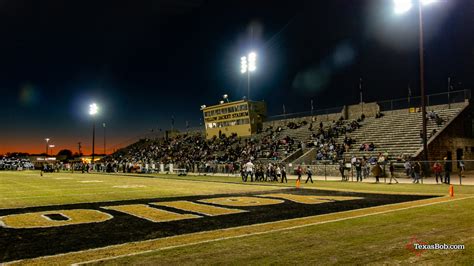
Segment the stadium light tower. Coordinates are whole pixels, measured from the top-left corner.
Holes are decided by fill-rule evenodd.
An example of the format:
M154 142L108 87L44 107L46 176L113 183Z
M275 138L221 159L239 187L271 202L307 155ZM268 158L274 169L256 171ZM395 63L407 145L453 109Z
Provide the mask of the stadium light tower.
M48 147L49 149L48 144L50 140L50 138L45 138L46 144L46 155L48 155Z
M422 7L434 3L438 0L416 0L418 8L419 20L419 49L420 71L420 88L421 96L422 118L423 152L423 158L427 164L428 158L427 131L426 116L426 103L425 99L426 97L425 93L424 80L424 62L423 25L423 18ZM396 15L401 15L409 11L413 6L413 0L394 0L394 11ZM425 167L426 170L426 164Z
M246 56L241 57L241 73L243 74L247 73L247 91L248 89L247 96L247 100L250 100L250 72L254 72L256 69L256 59L257 55L255 52L251 52Z
M93 123L92 142L92 161L91 159L92 165L94 162L95 144L95 120L94 118L97 113L98 113L98 109L99 109L96 103L93 103L89 105L89 115L93 116L92 117Z

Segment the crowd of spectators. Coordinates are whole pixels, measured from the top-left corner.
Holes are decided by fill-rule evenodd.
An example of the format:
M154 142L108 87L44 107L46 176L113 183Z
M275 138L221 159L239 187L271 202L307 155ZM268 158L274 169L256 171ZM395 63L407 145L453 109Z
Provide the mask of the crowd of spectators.
M1 158L0 159L0 170L30 170L34 169L34 166L29 159L25 158L9 157L5 156Z
M318 129L314 129L311 122L309 130L314 131L311 136L309 147L317 147L316 158L318 160L331 160L335 162L342 157L344 152L347 152L355 141L346 134L352 132L360 127L359 122L355 120L353 121L344 121L342 118L337 121L333 121L331 125L325 127L321 121ZM337 139L341 136L344 136L342 143L338 143Z
M318 128L313 126L314 121L309 123L305 121L297 122L290 122L285 125L275 127L269 126L257 135L246 138L239 138L235 133L229 136L223 135L208 140L200 133L181 134L163 139L143 139L132 145L118 151L112 155L105 158L102 162L101 167L104 171L108 170L130 172L137 166L146 168L145 172L149 169L156 169L162 164L166 165L173 164L175 168L183 168L204 171L213 171L212 167L218 164L225 165L225 172L237 171L240 165L249 161L278 161L288 156L300 148L309 147L317 147L317 159L338 161L354 142L347 134L360 127L359 121L344 121L342 118L325 126L321 122ZM292 130L311 130L310 137L306 142L292 137ZM344 140L340 139L344 135Z
M206 139L203 135L198 133L188 134L182 134L165 139L154 140L148 139L144 139L134 144L115 153L104 160L104 168L109 164L125 165L125 171L130 171L134 164L149 165L166 164L172 164L176 167L190 169L197 167L208 169L212 164L228 164L239 163L261 159L278 160L292 152L296 149L297 145L292 137L286 136L280 136L281 128L274 129L269 128L255 137L245 138L240 138L235 134L228 136L223 135L210 139Z

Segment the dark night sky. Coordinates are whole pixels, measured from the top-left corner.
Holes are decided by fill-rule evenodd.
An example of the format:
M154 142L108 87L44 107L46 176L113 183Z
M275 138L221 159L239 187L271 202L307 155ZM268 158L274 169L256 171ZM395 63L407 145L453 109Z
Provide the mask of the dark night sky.
M184 128L187 119L192 127L199 125L200 105L217 103L225 92L233 99L241 99L246 93L246 76L240 75L240 57L251 50L258 52L257 70L252 76L251 99L267 101L270 115L280 113L284 103L288 113L309 110L310 99L314 99L316 109L338 106L358 102L358 78L363 77L365 101L406 97L409 83L415 95L419 95L418 26L415 8L403 16L394 16L392 0L272 1L139 0L131 1L0 0L0 86L2 127L0 131L0 153L12 151L44 152L44 137L50 137L56 146L55 151L65 148L77 151L76 143L81 140L84 152L90 152L92 119L87 114L88 105L94 100L102 107L96 123L107 122L108 147L112 148L134 137L158 128L170 128L171 115L175 117L175 127ZM424 8L427 94L446 91L447 77L451 76L456 89L471 89L474 84L474 0L443 0ZM102 128L97 128L97 152L102 152Z

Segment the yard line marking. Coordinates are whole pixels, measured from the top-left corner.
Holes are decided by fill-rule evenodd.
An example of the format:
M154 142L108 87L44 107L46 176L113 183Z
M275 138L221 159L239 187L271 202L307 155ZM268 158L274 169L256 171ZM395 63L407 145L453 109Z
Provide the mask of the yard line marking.
M143 185L121 185L119 186L113 186L113 188L144 188L148 186Z
M70 264L77 265L108 260L176 248L224 240L284 231L316 225L353 219L410 209L445 203L473 198L474 196L468 196L452 199L448 197L443 197L407 202L390 204L360 209L351 210L343 212L320 215L270 222L229 228L210 231L204 231L190 234L173 236L136 242L131 242L115 245L85 250L45 256L36 258L6 262L5 265L22 264L20 265L30 264L34 265L41 264ZM183 242L183 244L169 245L172 241L177 242ZM142 250L136 252L128 253L129 249ZM227 235L219 238L214 237L216 234ZM330 219L335 216L347 216L342 218ZM192 242L192 237L203 239ZM107 256L114 252L122 255ZM300 225L287 226L295 223ZM92 257L97 259L86 260Z

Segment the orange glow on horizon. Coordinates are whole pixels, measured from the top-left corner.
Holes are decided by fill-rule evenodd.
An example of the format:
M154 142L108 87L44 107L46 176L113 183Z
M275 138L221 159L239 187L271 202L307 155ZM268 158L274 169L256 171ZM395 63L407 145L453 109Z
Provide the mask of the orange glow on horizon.
M27 153L32 154L42 154L46 152L46 143L41 143L41 141L33 140L35 141L21 140L16 140L14 139L6 143L0 143L0 155L4 155L8 153L17 152ZM66 149L70 150L74 153L78 153L78 145L76 141L71 141L65 142L63 141L59 143L57 142L50 142L55 145L52 151L54 156L61 150ZM111 139L109 145L107 145L107 154L110 154L122 147L129 145L125 144L119 146L115 143L120 143L124 141ZM91 144L86 142L82 142L81 146L81 152L85 155L89 155L92 153L92 149ZM95 154L104 154L103 143L100 141L96 142L95 149ZM49 149L47 154L51 154L51 150Z

